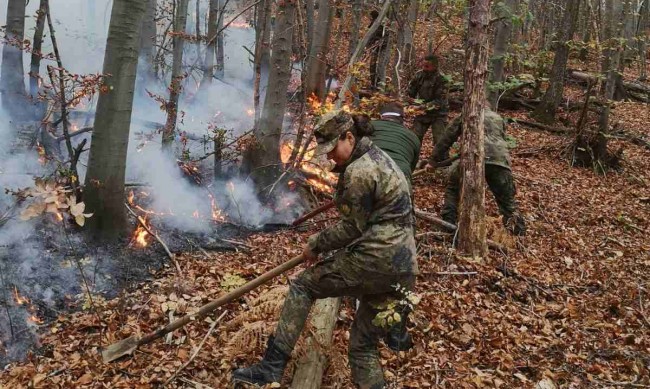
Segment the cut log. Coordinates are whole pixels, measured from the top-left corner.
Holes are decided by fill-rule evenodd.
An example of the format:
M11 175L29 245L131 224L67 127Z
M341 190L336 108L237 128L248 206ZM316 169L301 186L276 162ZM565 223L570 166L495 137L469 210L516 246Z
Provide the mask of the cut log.
M319 300L315 304L311 320L313 331L306 340L306 353L298 362L298 366L294 375L291 386L292 389L319 389L321 386L322 378L328 362L327 353L332 344L332 335L336 322L337 315L340 305L340 298L330 298Z
M624 81L623 85L628 92L633 92L637 93L644 94L648 97L638 96L633 95L631 96L644 101L650 97L650 86L639 82L628 82ZM593 74L588 73L575 70L569 70L567 74L568 77L573 80L583 84L594 83L597 81L597 76Z
M505 119L509 122L512 122L524 125L532 128L541 130L549 132L556 134L563 135L569 134L573 132L572 130L563 128L549 126L541 123L529 121L508 117Z

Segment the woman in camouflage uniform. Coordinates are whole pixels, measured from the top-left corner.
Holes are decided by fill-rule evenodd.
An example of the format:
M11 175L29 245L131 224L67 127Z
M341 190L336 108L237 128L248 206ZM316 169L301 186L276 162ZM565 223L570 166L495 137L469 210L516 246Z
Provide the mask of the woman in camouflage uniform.
M384 387L384 378L377 350L378 339L386 334L387 329L373 325L372 321L380 311L379 306L389 300L404 298L395 289L398 284L409 289L413 287L415 276L418 272L413 228L412 205L407 181L397 165L389 156L372 144L368 137L373 129L364 118L354 117L339 110L323 116L315 132L318 146L315 154L325 154L337 164L335 170L340 176L334 200L341 216L340 222L310 237L302 253L309 264L315 262L319 254L339 250L331 256L305 270L292 283L283 307L275 334L270 340L263 360L252 367L234 370L233 377L235 381L260 384L280 381L287 362L303 328L311 308L316 299L343 296L355 296L360 302L350 334L349 357L354 382L362 389L379 389Z

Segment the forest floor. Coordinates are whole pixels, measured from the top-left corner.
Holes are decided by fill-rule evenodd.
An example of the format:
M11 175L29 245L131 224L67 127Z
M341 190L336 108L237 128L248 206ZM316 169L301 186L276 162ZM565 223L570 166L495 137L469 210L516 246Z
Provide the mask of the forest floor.
M508 128L519 204L528 221L528 235L514 240L504 232L491 194L487 192L490 237L511 249L506 253L493 252L484 261L476 262L458 256L449 243L423 238L418 241L420 270L416 291L422 298L413 316L412 333L417 344L410 352L394 353L381 344L380 352L390 387L416 388L421 387L471 388L478 387L527 388L646 387L650 387L650 150L622 140L611 140L610 148L624 147L622 170L599 175L588 169L570 167L563 151L572 139L511 124ZM225 307L204 321L192 323L166 339L142 347L132 356L108 365L101 362L101 348L133 334L143 334L167 323L172 311L178 317L298 254L307 237L332 220L305 229L253 234L244 240L252 249L233 253L186 253L177 259L184 272L181 278L168 266L155 274L155 281L143 283L109 300L96 299L95 308L63 315L42 330L40 349L22 362L8 365L0 376L0 388L92 387L146 388L162 384L192 358L168 387L228 387L231 369L257 361L276 322L288 281L299 269ZM336 324L334 345L328 352L331 361L324 378L323 388L352 388L347 363L347 347L353 308L346 300ZM435 214L440 212L445 184L444 173L440 172L415 179L416 206ZM648 106L636 103L618 103L613 118L630 133L648 138ZM418 221L418 233L436 228ZM288 384L294 365L290 365L282 385ZM423 157L431 151L430 140L423 146ZM504 116L526 116L520 112L510 112ZM210 333L211 322L221 319ZM464 275L438 274L453 271ZM299 344L294 362L302 351ZM335 216L334 210L322 218Z

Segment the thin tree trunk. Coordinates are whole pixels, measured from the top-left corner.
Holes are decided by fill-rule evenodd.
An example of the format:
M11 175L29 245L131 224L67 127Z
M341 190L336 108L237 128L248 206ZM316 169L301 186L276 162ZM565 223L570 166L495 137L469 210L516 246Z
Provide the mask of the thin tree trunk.
M517 0L507 0L502 8L500 6L500 20L497 25L495 35L495 40L492 59L491 57L492 69L490 83L495 84L502 83L505 79L504 71L505 63L505 58L509 50L512 31L512 18L516 10ZM490 94L489 101L496 112L499 98L501 91L494 87Z
M486 226L485 215L484 124L485 86L487 77L488 49L488 31L490 15L490 0L469 0L469 24L467 36L467 50L464 75L464 96L460 163L461 175L460 212L458 222L458 246L460 251L473 257L484 258L487 253Z
M555 56L550 77L549 86L539 104L533 114L536 119L543 123L550 123L554 122L557 109L562 102L564 87L564 82L569 54L569 47L567 42L571 40L575 32L577 19L581 0L568 0L564 15L560 33L556 45Z
M48 0L41 0L37 14L36 28L35 30L33 42L33 49L31 57L30 74L30 94L32 97L36 97L40 88L40 66L42 55L42 46L46 15L48 4Z
M349 47L349 53L348 57L352 56L356 47L358 43L361 26L362 17L363 0L353 0L352 11L351 35Z
M206 50L204 64L202 85L208 85L212 83L214 72L214 64L216 53L216 48L217 42L216 35L218 31L217 22L220 17L219 8L219 4L220 0L210 0L209 6L208 27L207 37L208 43Z
M617 71L624 48L620 44L616 47L613 47L607 50L611 57L608 63L610 67L607 73L603 97L606 104L601 112L599 120L599 124L601 144L599 148L601 151L606 148L607 140L606 134L609 134L609 126L611 107L611 103L616 89L617 79ZM617 37L621 37L623 32L623 23L625 16L625 8L622 9L614 5L615 0L605 0L606 7L608 15L608 19L606 29L610 41Z
M296 4L294 0L289 0L277 4L276 19L271 49L272 53L268 86L259 128L255 128L254 135L256 142L255 146L250 147L247 158L250 162L246 164L251 170L251 175L256 184L259 192L263 191L276 179L280 165L280 138L284 120L287 101L287 91L291 74L291 52L293 40L293 28Z
M219 5L220 11L219 16L217 20L217 29L218 33L217 35L216 58L216 78L223 81L224 75L225 60L224 51L224 33L223 29L225 12L225 7L224 0L219 0Z
M400 37L398 40L401 53L401 63L400 67L402 72L411 70L411 64L414 52L414 36L417 18L419 0L410 0L407 11L407 16L403 25L399 31Z
M648 77L647 72L647 46L650 35L650 31L647 30L650 25L650 0L642 0L644 1L640 11L636 34L638 41L638 46L640 61L640 72L639 81L646 81Z
M314 0L305 0L305 20L307 35L307 45L306 49L307 53L310 53L314 35L314 26L315 22L314 13Z
M91 233L104 238L116 238L127 231L127 218L124 206L124 183L129 135L139 49L141 24L145 9L145 3L140 0L114 0L104 59L103 74L111 75L106 79L108 92L99 95L85 183L84 197L87 211L94 214L87 222L87 227Z
M162 136L162 147L164 151L171 152L171 147L173 143L178 113L178 103L181 90L183 77L181 73L182 68L184 41L184 36L186 27L188 7L188 0L179 0L174 22L173 57L169 100L167 104L167 121Z
M26 0L9 0L7 4L7 13L5 39L8 42L3 45L2 54L2 64L0 74L0 93L2 96L2 105L5 110L14 119L21 119L25 117L25 96L23 58L23 53L20 46L24 40Z
M195 29L196 38L197 42L200 42L201 35L200 24L200 19L201 21L200 14L200 0L196 0L195 7L195 18L196 22ZM197 43L197 44L200 48L200 44Z
M255 56L254 63L255 67L254 92L254 109L255 113L254 122L254 128L259 128L259 123L261 115L261 91L263 85L266 91L270 57L270 49L269 45L270 33L270 19L272 0L264 0L258 10L256 26L257 31L256 36Z
M390 61L393 48L395 41L395 35L392 31L393 29L390 24L384 29L385 33L382 39L386 41L385 45L380 45L381 49L377 63L377 67L376 71L377 77L376 83L374 86L384 90L388 88L387 79L387 70L390 65Z
M305 83L305 96L310 96L313 94L319 98L319 101L324 101L326 85L327 56L331 30L334 13L334 8L330 6L330 0L319 0L318 17L307 61Z

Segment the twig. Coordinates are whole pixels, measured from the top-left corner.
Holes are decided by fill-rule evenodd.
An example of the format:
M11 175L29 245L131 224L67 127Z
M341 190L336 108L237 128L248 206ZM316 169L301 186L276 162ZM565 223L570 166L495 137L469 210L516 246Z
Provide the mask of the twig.
M188 384L192 384L197 389L215 389L211 387L189 379L182 377L181 377L178 379Z
M237 241L228 239L220 238L216 238L224 242L239 246L243 247L252 251L253 247L249 245L242 242Z
M79 135L84 133L93 131L94 127L85 127L68 135L68 138L71 138ZM65 135L55 138L58 142L65 140L66 140L66 136Z
M152 236L162 245L168 256L171 259L175 266L179 276L182 275L182 271L178 263L175 258L174 254L170 251L168 247L157 234L150 230L142 218L135 213L127 203L124 204L131 215L133 215L144 229Z
M479 274L477 272L473 271L463 272L459 272L449 271L447 272L433 272L431 273L427 272L423 274L427 274L444 275L460 275L467 276Z
M198 354L202 348L207 339L211 334L215 328L217 323L221 321L221 319L225 316L228 311L224 311L212 324L209 330L188 361L180 367L178 369L163 385L163 387L166 386L176 378L178 374L188 366L194 359Z

